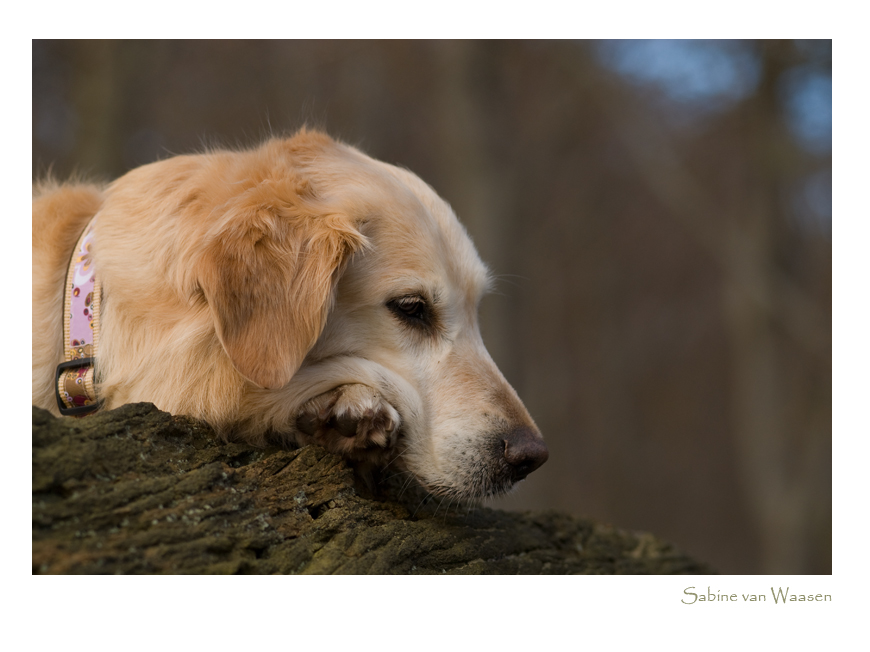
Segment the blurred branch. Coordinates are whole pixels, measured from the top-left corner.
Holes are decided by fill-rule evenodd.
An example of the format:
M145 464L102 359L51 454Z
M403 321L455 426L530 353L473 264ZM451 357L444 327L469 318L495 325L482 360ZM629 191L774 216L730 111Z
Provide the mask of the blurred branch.
M98 176L114 176L124 171L121 161L121 143L119 117L123 101L122 76L120 70L118 42L109 40L70 41L70 56L74 62L73 100L78 120L75 159L86 173Z
M611 121L617 134L646 186L703 249L716 260L728 283L734 284L766 314L777 320L794 341L807 351L823 359L830 358L830 340L819 335L827 330L821 325L822 312L813 300L760 253L752 236L738 219L730 219L719 210L678 156L672 145L645 113L635 109L630 102L614 101L605 81L601 80L596 89L595 98ZM760 277L767 279L770 292L765 292L757 282ZM764 215L752 215L746 222L755 224L764 219Z
M777 209L777 194L788 171L781 163L789 161L787 136L779 126L776 102L776 83L788 63L788 44L778 42L764 46L763 73L758 91L748 102L753 104L746 130L745 164L752 182L747 186L738 209L721 210L677 152L659 124L617 94L618 90L600 77L591 86L592 95L610 121L645 186L717 264L724 276L723 309L731 347L733 424L744 486L763 542L763 570L768 573L803 567L808 557L804 534L815 515L806 510L811 490L820 480L814 472L824 432L792 425L785 416L796 395L789 378L788 365L771 326L775 321L799 347L823 362L830 359L830 342L819 305L774 264L776 245L786 225Z

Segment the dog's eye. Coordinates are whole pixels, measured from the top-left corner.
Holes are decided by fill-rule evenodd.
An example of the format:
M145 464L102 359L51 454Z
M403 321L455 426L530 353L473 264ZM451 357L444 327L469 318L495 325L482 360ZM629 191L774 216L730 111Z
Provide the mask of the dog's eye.
M431 327L433 319L432 310L428 302L422 297L418 295L409 295L392 299L387 302L387 306L395 316L403 322L412 326Z

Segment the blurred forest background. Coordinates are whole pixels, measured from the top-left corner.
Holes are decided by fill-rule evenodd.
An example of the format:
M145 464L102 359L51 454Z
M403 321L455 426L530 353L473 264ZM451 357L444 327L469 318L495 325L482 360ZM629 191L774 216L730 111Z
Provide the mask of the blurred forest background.
M652 531L727 573L831 573L832 43L822 41L33 41L33 173L111 179L142 163L211 146L251 144L307 123L419 175L452 205L501 283L482 305L482 331L491 354L536 419L551 448L550 462L494 506L511 509L554 508L601 519L623 528Z

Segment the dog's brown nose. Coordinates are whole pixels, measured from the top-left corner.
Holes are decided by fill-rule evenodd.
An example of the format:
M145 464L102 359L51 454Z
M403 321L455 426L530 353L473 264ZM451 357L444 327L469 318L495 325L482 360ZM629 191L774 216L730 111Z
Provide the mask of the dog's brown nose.
M511 479L515 482L524 478L547 461L549 454L548 450L540 436L535 430L527 427L520 427L508 433L504 438L504 456L511 469Z

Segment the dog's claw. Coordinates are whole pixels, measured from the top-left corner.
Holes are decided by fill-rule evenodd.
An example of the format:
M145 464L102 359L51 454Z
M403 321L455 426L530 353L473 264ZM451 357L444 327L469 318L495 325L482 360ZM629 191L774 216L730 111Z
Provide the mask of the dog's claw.
M361 451L390 448L396 440L400 418L397 412L376 389L361 384L350 384L340 386L312 399L301 408L296 421L297 430L334 453L346 455Z

